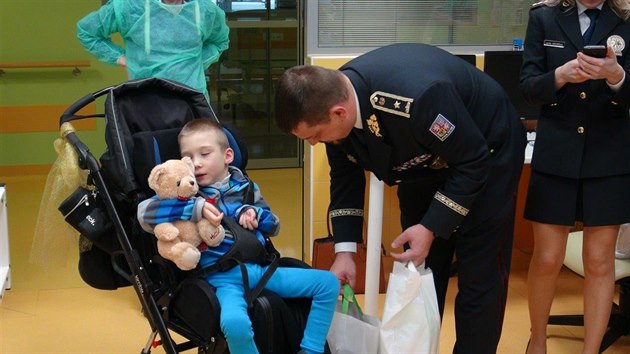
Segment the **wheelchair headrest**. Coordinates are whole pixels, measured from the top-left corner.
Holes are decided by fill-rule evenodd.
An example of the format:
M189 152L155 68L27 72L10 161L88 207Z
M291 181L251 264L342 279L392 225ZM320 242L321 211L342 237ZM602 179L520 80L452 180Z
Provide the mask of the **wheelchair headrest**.
M232 165L244 171L248 161L247 148L243 139L241 135L237 133L235 129L229 126L223 125L223 129L228 139L229 145L234 151L234 158L231 164Z
M181 158L177 138L182 127L153 131L146 131L133 134L133 142L134 148L132 157L134 162L134 171L140 185L140 191L146 198L154 194L149 187L147 179L154 166L170 159L177 159ZM248 159L247 148L243 139L237 131L231 127L224 126L223 129L226 134L230 146L234 151L234 161L230 164L244 171L246 167Z

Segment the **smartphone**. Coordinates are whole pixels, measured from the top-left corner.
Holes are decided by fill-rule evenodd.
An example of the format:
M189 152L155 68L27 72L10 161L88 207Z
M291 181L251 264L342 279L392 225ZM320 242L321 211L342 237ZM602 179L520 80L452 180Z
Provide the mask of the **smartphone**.
M590 56L598 58L602 58L606 57L607 51L607 47L604 45L588 45L583 48L582 52L587 55Z

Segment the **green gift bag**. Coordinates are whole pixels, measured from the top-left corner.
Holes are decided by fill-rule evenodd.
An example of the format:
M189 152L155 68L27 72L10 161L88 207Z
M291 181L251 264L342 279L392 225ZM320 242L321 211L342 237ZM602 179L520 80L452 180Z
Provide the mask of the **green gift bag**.
M328 333L327 340L332 354L352 354L377 353L379 345L379 320L375 317L363 313L357 302L353 291L347 283L343 287L343 293L342 298L338 301L336 309L330 329Z

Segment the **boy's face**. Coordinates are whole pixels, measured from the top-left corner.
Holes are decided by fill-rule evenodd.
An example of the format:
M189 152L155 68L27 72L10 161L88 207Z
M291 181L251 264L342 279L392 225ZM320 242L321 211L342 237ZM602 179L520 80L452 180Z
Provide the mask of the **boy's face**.
M228 165L233 161L233 152L231 148L222 150L218 143L214 132L210 131L204 131L200 132L196 132L180 137L180 152L182 157L186 156L191 158L195 167L195 174L197 182L201 186L208 186L216 182L223 180L227 175Z

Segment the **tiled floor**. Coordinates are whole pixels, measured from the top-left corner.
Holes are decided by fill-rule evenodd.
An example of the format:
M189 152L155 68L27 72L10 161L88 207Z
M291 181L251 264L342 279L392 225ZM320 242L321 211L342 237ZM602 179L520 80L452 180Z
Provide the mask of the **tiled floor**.
M0 352L5 354L92 353L139 353L149 336L149 326L140 311L140 306L133 290L128 288L110 292L97 290L84 286L61 289L14 289L7 291L0 307ZM498 353L523 353L528 337L528 324L525 291L525 279L524 262L529 258L524 255L516 255L515 259L523 258L516 262L512 276L504 330ZM579 313L581 308L580 291L581 279L568 271L563 271L561 283L553 309L553 313ZM549 326L549 354L569 354L580 353L583 332L581 327ZM440 344L440 353L450 353L454 341L451 292L447 304ZM624 337L605 352L611 354L626 354L630 352L630 338ZM163 353L162 348L156 348L153 353Z
M13 271L13 289L6 291L0 306L0 354L107 353L116 354L139 353L147 340L150 330L147 322L141 313L140 305L132 288L126 288L115 291L96 290L85 285L80 279L76 270L76 250L70 251L67 264L45 272L28 263L28 253L23 251L30 249L30 237L20 238L12 236L11 250L23 250L12 255ZM507 354L524 352L529 333L525 282L529 255L515 249L513 260L508 303L503 333L498 352ZM9 195L11 221L21 225L20 230L26 235L33 232L33 197L37 200L41 190L25 177L20 180L31 187L20 190L13 189ZM581 313L581 278L567 270L563 270L552 312L557 314L566 313ZM582 327L549 326L549 354L570 354L581 353ZM440 353L450 353L454 340L454 325L452 308L454 292L450 291L441 336ZM630 337L624 337L614 344L605 354L630 354ZM162 348L156 348L153 353L163 353ZM452 278L451 290L456 286Z

